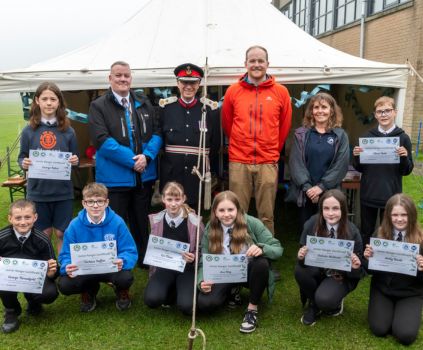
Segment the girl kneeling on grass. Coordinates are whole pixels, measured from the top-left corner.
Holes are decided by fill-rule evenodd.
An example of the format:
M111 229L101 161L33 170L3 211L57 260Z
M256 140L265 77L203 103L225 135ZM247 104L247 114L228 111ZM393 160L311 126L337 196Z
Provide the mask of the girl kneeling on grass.
M360 257L362 250L362 244L360 232L355 225L348 220L347 216L348 212L347 207L346 197L341 191L334 189L325 192L320 199L318 213L311 217L304 225L300 241L301 247L297 253L298 261L295 268L295 278L300 288L301 298L304 304L308 299L308 304L300 321L305 325L314 325L318 316L323 312L331 316L337 316L343 313L343 301L346 295L355 289L361 277L363 271L361 265ZM327 269L305 265L304 261L308 250L306 244L308 235L322 237L351 240L354 240L354 251L351 257L351 272Z
M408 345L416 340L421 323L423 300L423 258L422 254L423 240L423 232L417 221L417 209L411 198L403 194L396 194L387 201L382 223L376 234L377 238L420 244L420 252L416 255L417 276L371 270L369 272L372 276L368 309L368 320L371 331L377 336L385 336L390 332L401 344ZM368 259L373 256L373 248L367 244L363 256ZM367 260L363 262L367 267Z
M214 199L211 211L210 221L206 227L202 242L202 254L208 253L213 254L245 254L248 258L248 280L244 285L250 289L249 304L239 330L244 333L251 333L257 328L257 321L258 305L266 286L272 292L274 285L273 274L271 273L269 259L276 260L282 255L282 248L279 241L273 237L271 233L261 221L244 213L240 206L237 196L232 191L225 191L218 194ZM215 284L210 281L204 281L202 268L200 268L198 277L200 293L198 297L198 307L200 311L211 312L224 304L231 291L238 284L230 283Z
M182 185L176 182L168 182L164 187L162 191L162 201L165 207L165 210L149 216L152 236L153 235L191 244L190 245L189 252L183 253L183 258L187 262L184 272L180 272L162 268L150 267L150 277L144 293L144 301L147 306L154 308L164 305L170 305L176 298L176 305L183 313L189 315L192 313L193 301L194 277L195 271L193 263L195 259L196 237L197 226L200 225L200 240L204 230L204 226L199 218L189 206L185 204L186 198Z

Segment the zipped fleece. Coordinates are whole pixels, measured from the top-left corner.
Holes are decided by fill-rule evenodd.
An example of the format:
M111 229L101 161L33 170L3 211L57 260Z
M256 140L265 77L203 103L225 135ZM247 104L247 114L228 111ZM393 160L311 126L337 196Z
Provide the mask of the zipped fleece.
M278 162L281 152L291 126L292 110L290 96L286 87L276 83L272 76L268 76L268 79L257 86L251 84L246 81L247 73L237 83L230 86L226 92L222 108L222 127L229 140L229 161L247 164L269 164Z

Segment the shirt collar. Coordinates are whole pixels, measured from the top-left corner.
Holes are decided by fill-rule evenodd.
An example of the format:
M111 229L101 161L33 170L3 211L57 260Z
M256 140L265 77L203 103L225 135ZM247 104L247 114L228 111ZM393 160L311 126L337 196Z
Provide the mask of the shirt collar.
M20 237L25 237L27 240L30 235L31 233L31 230L25 234L21 234L16 231L14 227L13 230L18 240L19 240Z
M166 211L165 215L165 219L168 225L171 226L171 221L173 221L175 225L175 228L179 226L183 221L184 219L183 215L183 211L181 208L180 212L177 217L172 218Z
M378 131L383 134L390 134L396 127L395 123L390 129L386 130L383 129L383 127L382 129L380 125L378 125Z
M116 93L112 90L112 92L116 99L119 103L120 104L122 105L122 99L125 98L126 98L129 103L130 99L130 95L129 92L127 96L121 96Z
M43 116L41 117L41 121L43 124L50 125L57 125L57 118L55 117L51 118L47 118Z
M93 221L91 217L88 214L88 212L86 213L87 219L90 224L98 225L104 222L104 221L106 217L106 210L103 214L103 215L100 221L98 222Z

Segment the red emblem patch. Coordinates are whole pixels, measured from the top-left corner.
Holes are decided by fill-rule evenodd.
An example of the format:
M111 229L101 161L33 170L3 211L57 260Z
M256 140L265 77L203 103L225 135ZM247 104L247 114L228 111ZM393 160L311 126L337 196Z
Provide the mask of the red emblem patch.
M53 132L49 131L45 131L41 134L40 139L40 143L43 149L50 149L54 148L57 142L56 140L56 136Z

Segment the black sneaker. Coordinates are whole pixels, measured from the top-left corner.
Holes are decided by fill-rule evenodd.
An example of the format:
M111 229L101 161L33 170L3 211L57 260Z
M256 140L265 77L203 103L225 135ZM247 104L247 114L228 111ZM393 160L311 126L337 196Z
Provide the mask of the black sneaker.
M325 314L329 316L335 317L341 315L343 312L343 307L344 309L343 303L344 305L344 299L342 299L340 304L336 309L331 311L327 311Z
M247 310L245 314L242 322L240 328L240 332L245 333L251 333L255 331L255 330L258 326L258 322L257 318L258 312L257 310Z
M228 298L228 304L227 304L229 308L233 309L237 307L242 305L242 299L240 293L241 287L237 286L238 287L232 287Z
M94 311L96 307L96 295L92 295L88 292L83 292L85 293L81 293L81 298L80 311L86 313Z
M129 291L128 289L118 290L116 288L116 304L115 302L116 307L119 311L123 311L128 309L131 305L131 300L129 296Z
M16 312L16 310L6 308L5 310L4 317L4 321L1 327L3 333L11 333L15 331L19 328L19 319L18 319L20 312Z
M28 302L27 308L26 310L26 314L30 316L36 316L40 315L43 310L43 307L41 303L33 302Z
M307 307L304 312L302 318L301 316L301 321L304 325L311 326L315 324L316 322L317 317L321 314L321 312L314 303L315 302L309 302Z

